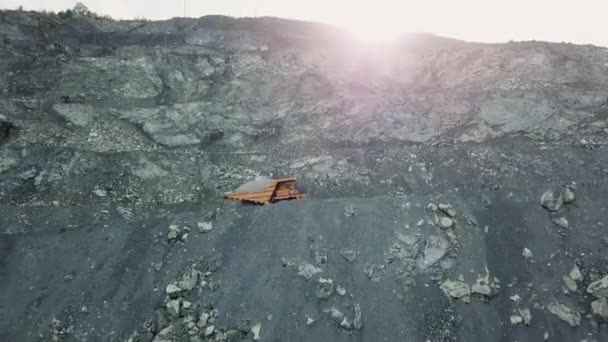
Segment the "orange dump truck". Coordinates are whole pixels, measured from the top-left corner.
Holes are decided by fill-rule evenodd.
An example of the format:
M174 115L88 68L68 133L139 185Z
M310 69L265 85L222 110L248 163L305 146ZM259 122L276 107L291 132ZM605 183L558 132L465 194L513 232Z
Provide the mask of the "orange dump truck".
M296 178L283 178L281 179L259 179L245 184L233 191L224 193L224 198L259 204L263 204L272 203L284 200L298 200L306 198L304 194L296 189Z

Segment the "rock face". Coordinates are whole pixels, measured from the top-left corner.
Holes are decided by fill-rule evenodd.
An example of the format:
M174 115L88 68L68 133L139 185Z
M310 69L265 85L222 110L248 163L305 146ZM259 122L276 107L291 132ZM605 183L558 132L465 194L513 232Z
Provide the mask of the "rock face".
M607 285L595 277L605 268L605 208L608 180L608 50L599 47L537 42L478 44L423 34L409 34L394 42L370 47L334 26L269 18L232 18L217 16L151 21L126 21L22 11L0 11L0 341L243 341L259 336L260 341L489 341L539 339L546 332L563 341L606 340L605 330L593 328L592 320L603 320ZM267 178L295 177L307 199L258 206L224 200L221 195L244 184L260 185ZM550 220L563 216L574 229L561 229ZM569 270L575 261L582 269Z

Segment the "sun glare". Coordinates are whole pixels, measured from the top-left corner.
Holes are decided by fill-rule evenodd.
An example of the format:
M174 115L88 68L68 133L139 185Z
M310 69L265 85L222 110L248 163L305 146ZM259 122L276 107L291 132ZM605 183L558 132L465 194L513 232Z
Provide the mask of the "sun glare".
M393 41L400 37L404 33L403 28L397 21L393 20L392 15L372 16L362 16L358 15L350 18L344 18L341 24L347 31L351 32L356 39L363 42L374 43L381 43Z

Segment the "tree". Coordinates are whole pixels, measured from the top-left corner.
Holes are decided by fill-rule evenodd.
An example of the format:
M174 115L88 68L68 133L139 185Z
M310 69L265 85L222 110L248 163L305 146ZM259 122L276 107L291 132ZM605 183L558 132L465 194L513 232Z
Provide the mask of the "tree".
M77 2L72 11L75 17L80 18L85 18L91 16L91 12L86 5L85 5L81 2Z

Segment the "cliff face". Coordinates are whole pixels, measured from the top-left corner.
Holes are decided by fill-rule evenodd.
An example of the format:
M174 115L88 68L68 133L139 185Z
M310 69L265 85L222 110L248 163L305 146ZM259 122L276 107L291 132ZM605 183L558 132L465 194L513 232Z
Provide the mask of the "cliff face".
M411 34L392 44L365 45L330 26L269 18L251 19L209 17L151 22L124 22L101 19L72 21L37 13L0 11L0 200L0 340L38 340L38 336L69 340L228 340L251 339L260 323L262 340L467 340L541 340L547 333L552 340L605 339L603 296L589 293L586 287L606 274L605 202L608 191L608 50L600 47L534 42L499 44L470 43L424 34ZM296 176L311 199L263 207L242 206L219 199L218 195L258 176ZM583 274L580 279L570 272L576 264ZM174 281L178 290L164 295Z

